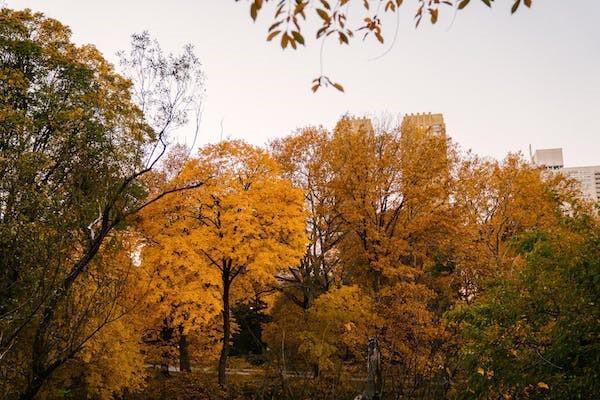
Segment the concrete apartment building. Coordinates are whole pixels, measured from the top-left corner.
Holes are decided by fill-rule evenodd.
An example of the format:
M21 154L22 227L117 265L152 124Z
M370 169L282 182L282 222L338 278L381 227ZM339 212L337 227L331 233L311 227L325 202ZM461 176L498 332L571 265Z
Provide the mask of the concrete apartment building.
M552 149L540 149L531 154L531 159L534 164L543 166L549 170L557 171L563 174L578 181L584 197L593 201L600 202L600 165L596 166L570 167L564 167L562 148L556 148Z
M402 130L404 130L410 126L429 130L433 134L437 136L445 136L445 124L443 119L443 115L439 113L434 114L430 113L418 113L416 114L408 114L404 116L402 123Z

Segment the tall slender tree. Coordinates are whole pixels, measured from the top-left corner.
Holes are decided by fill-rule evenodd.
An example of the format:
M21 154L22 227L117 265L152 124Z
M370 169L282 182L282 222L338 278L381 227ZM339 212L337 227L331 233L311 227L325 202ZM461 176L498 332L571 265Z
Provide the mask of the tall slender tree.
M21 368L21 378L10 386L13 394L23 399L33 398L45 382L59 367L79 353L86 344L112 317L102 321L85 320L93 325L64 325L61 318L69 309L76 287L89 276L90 267L104 250L116 227L123 227L130 217L157 199L169 193L202 185L199 181L148 197L143 177L155 167L165 152L167 135L187 120L202 88L200 65L190 47L179 57L165 56L146 34L134 36L132 52L124 57L124 65L133 81L117 73L93 46L76 46L70 42L70 30L57 21L30 11L14 11L3 7L0 14L0 258L0 369Z

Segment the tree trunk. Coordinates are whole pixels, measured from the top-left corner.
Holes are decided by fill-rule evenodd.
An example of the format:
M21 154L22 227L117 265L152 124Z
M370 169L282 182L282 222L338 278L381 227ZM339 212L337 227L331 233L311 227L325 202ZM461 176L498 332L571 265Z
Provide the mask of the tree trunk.
M181 324L179 327L179 342L178 346L179 354L179 367L181 372L190 372L191 370L189 351L189 346L187 336L184 332L183 326Z
M223 309L222 313L223 319L223 342L219 360L218 381L220 386L224 387L226 383L226 372L227 360L229 353L230 331L230 306L229 302L230 280L230 272L228 267L224 267L222 275L223 279Z
M161 358L161 373L166 376L170 375L169 368L170 360L169 353L166 351L162 353Z
M355 400L382 400L382 391L383 385L382 376L381 361L378 340L375 338L370 338L368 344L367 370L368 374L366 387L362 394L356 397Z
M19 397L19 400L33 400L36 395L41 388L43 381L44 380L39 379L35 379L31 382L30 382L24 392L23 391Z

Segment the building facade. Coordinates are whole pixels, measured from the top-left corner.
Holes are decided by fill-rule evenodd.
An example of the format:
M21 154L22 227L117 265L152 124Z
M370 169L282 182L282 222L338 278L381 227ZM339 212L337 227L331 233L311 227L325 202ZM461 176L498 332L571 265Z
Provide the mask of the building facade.
M536 165L543 166L549 170L557 171L579 182L580 188L584 197L595 202L600 202L600 166L564 167L564 162L562 152L562 148L556 148L554 149L544 149L536 150L531 156L532 162Z
M434 114L430 113L419 113L415 114L408 114L404 116L401 127L402 133L410 131L410 127L427 130L430 133L436 136L445 136L445 125L443 115L439 113Z

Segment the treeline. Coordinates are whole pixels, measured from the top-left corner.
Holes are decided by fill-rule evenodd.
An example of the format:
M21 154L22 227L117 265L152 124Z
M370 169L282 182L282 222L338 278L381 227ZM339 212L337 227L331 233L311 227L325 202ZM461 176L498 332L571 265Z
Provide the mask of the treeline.
M226 389L235 385L226 374L230 354L243 352L240 326L252 337L254 357L264 375L255 378L281 391L246 393L243 398L344 398L364 386L368 342L380 353L381 378L363 392L363 398L595 398L599 392L600 332L600 228L596 210L582 199L573 181L529 165L517 154L498 162L460 151L439 125L432 127L407 117L401 125L343 116L332 131L310 126L260 148L236 139L204 146L196 153L182 146L167 146L169 134L198 117L204 82L199 62L188 46L180 56L165 55L146 34L134 36L131 51L122 54L120 75L93 47L72 45L67 27L40 14L2 9L0 23L0 397L9 399L102 398L124 397L169 398L163 393L145 392L152 366L178 366L191 380L207 366L206 378ZM302 379L303 395L297 394L298 379ZM189 389L188 398L202 398Z

